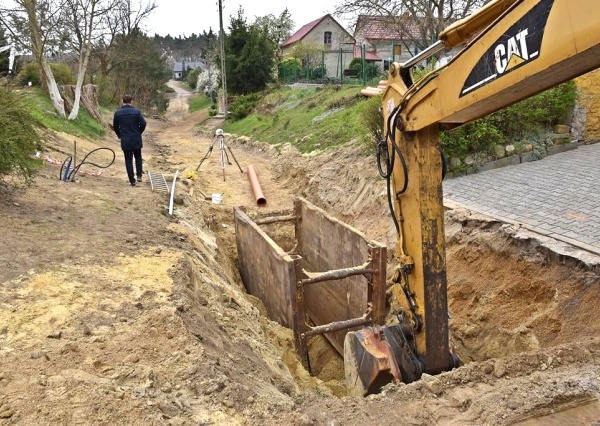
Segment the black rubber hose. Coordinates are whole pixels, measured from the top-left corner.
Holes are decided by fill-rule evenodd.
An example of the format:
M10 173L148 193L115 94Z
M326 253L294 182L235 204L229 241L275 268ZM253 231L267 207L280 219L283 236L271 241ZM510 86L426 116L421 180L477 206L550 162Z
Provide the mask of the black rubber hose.
M385 140L380 140L377 144L377 152L376 150L377 165L379 173L382 178L387 179L391 174L390 163L389 150L387 144ZM384 161L386 170L387 171L383 172L382 161Z
M91 151L86 155L84 157L80 163L74 167L67 179L74 182L75 176L79 169L82 165L87 164L100 168L104 169L110 167L114 163L116 156L114 151L110 148L102 147L103 148L98 148ZM109 150L112 154L112 159L109 164L105 166L97 164L93 162L86 162L86 160L91 154L101 150Z
M442 179L443 181L447 173L448 167L448 163L447 158L444 153L441 147L440 147L442 166Z
M392 196L392 177L395 160L394 152L396 152L395 135L395 128L391 131L392 119L399 110L399 106L397 106L388 117L385 149L387 153L387 159L386 164L388 172L385 176L387 185L387 195L388 207L390 211L397 234L400 235L400 225L395 215ZM408 176L403 156L399 155L403 164L405 175L405 184L404 191L406 188ZM390 156L389 147L387 143L387 139L391 139L394 150Z
M59 176L59 180L61 180L62 181L64 177L63 175L63 171L65 168L65 166L66 164L71 162L72 158L72 156L68 156L63 162L60 169Z
M395 139L396 137L396 129L395 125L392 127L391 140L394 151L398 156L402 164L403 173L404 177L404 184L402 188L396 192L396 196L402 195L406 190L408 186L409 181L408 172L408 168L403 154L400 148L397 144ZM395 115L390 115L390 119L393 116L395 120ZM388 129L390 128L388 122ZM393 159L395 157L392 155ZM394 162L392 160L392 165ZM393 170L393 164L392 167Z

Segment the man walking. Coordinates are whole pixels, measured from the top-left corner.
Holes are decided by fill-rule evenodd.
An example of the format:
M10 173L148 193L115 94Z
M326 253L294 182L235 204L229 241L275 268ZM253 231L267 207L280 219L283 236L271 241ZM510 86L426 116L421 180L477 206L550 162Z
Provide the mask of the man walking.
M113 130L119 138L121 142L121 147L124 154L126 169L130 185L135 187L137 174L137 182L141 182L143 173L142 159L141 150L143 146L142 141L142 134L146 127L146 122L143 116L139 110L131 105L132 100L132 96L127 94L123 96L123 104L121 108L115 112L113 119ZM134 175L133 162L134 156L136 169Z

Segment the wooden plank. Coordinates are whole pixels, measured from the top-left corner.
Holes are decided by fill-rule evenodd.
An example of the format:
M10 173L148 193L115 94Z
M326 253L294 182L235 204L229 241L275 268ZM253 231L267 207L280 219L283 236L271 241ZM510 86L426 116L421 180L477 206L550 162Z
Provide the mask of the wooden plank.
M234 214L239 267L242 279L249 293L259 298L265 305L269 318L289 328L293 328L292 297L290 286L296 281L294 259L287 254L240 209L235 206Z
M296 215L301 218L296 229L296 235L303 260L303 269L313 272L323 272L335 269L341 269L360 266L369 259L370 246L385 248L381 244L368 240L363 233L329 215L323 210L311 204L304 199L298 198ZM364 276L353 276L338 280L312 284L305 289L306 313L317 326L337 321L343 321L362 316L367 308L368 289L368 279ZM348 329L326 334L327 338L339 353L343 355L343 341ZM381 268L382 264L379 260L377 267ZM381 303L379 299L377 306L381 309ZM382 291L376 292L379 298ZM381 318L380 312L377 319Z

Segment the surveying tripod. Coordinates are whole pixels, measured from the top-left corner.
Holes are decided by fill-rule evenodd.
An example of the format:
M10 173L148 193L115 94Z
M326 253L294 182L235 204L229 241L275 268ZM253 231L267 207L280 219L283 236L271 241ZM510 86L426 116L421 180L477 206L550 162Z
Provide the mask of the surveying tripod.
M214 145L218 140L219 144L220 158L222 171L223 175L223 180L225 180L225 167L226 163L232 165L230 161L226 150L228 150L239 169L242 174L243 171L236 159L230 147L225 144L224 135L222 129L217 129L215 135L217 139L211 144L206 154L200 161L196 169L198 171L204 160L209 157L213 150Z

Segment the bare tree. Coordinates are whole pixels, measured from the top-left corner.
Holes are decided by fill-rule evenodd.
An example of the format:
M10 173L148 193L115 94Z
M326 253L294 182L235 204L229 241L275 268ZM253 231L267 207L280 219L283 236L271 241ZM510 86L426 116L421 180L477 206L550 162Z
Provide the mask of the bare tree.
M115 6L117 0L65 0L65 6L62 19L68 32L72 34L70 46L78 56L77 82L76 80L74 103L68 118L72 120L76 119L78 115L82 89L94 41L102 37L106 27L106 23L103 19Z
M52 71L46 57L48 50L55 45L58 39L58 30L60 26L60 10L64 5L61 0L15 0L15 8L8 10L3 10L2 20L7 22L16 35L15 42L26 49L30 49L35 57L40 74L40 79L47 88L52 104L59 116L66 117L64 102L61 96Z
M411 41L422 50L434 42L440 32L451 23L463 18L481 7L491 0L350 0L340 0L335 9L335 15L351 19L356 23L360 15L375 16L385 19L385 26L399 34L419 34L418 38Z
M114 69L127 62L138 54L134 50L127 52L120 49L116 55L116 45L118 41L122 43L123 38L128 38L138 32L143 22L157 7L154 0L117 0L112 10L104 18L105 26L105 30L102 37L98 39L94 46L93 55L99 63L99 69L100 73L103 77L107 77Z

